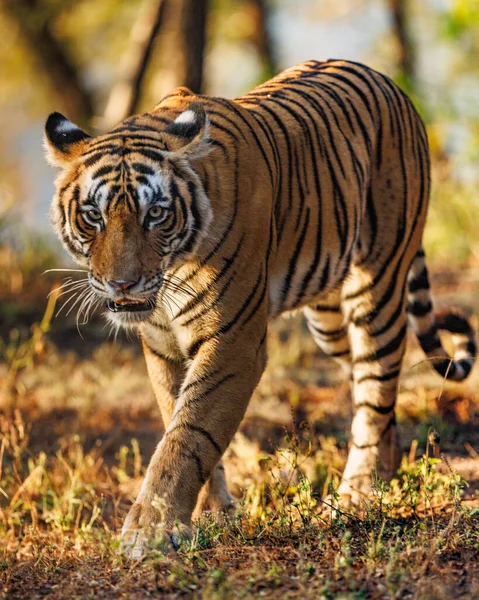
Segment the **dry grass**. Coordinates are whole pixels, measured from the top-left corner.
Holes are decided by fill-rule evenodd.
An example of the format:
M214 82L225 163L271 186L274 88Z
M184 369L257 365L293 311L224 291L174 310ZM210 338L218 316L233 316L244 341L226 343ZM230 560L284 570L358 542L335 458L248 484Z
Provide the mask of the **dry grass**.
M279 321L269 334L270 363L238 434L226 454L230 484L240 504L232 522L219 522L209 514L197 523L197 535L192 545L181 549L177 560L167 560L153 552L142 563L126 563L118 553L117 534L161 431L160 419L136 343L84 343L74 329L50 329L50 313L28 338L11 333L4 336L0 366L0 404L5 407L0 422L0 598L144 598L152 596L216 599L237 598L424 598L479 598L479 414L477 369L467 385L444 384L428 368L414 343L410 344L401 385L398 414L405 456L397 479L389 485L380 482L360 513L333 515L322 499L336 486L345 463L351 409L348 389L335 365L318 353L299 320ZM441 435L440 446L428 442L431 427ZM98 336L97 324L83 334L87 341Z

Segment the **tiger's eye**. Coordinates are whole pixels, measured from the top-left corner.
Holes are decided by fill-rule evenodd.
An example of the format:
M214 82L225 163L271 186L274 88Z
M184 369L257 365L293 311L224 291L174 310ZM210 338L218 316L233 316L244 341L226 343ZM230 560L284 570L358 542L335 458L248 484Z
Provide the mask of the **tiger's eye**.
M148 216L152 218L155 218L160 217L163 211L162 207L158 206L154 206L150 208L148 212Z
M98 221L102 219L102 215L100 211L95 209L94 209L87 211L87 214L90 219L94 221Z

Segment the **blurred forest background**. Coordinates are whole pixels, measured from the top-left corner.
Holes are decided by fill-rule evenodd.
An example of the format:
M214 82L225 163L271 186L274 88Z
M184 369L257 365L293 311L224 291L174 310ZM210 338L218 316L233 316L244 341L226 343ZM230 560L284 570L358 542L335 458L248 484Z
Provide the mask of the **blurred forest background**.
M345 58L363 62L392 76L414 99L428 126L435 167L435 189L427 240L434 257L464 263L479 254L477 196L479 167L479 1L467 0L128 0L0 0L0 113L3 121L0 142L0 214L3 222L13 220L12 233L18 239L34 233L49 234L47 210L52 193L52 173L43 160L41 145L43 121L53 109L65 113L70 119L93 132L105 130L132 113L151 107L176 85L186 85L196 92L235 97L288 66L308 59Z
M479 564L479 389L477 368L467 384L445 384L430 369L413 341L409 346L399 392L398 422L407 459L397 482L364 521L346 519L328 529L318 516L319 498L337 483L346 459L351 412L347 386L336 366L319 352L299 319L280 320L270 329L269 366L253 398L240 431L228 451L229 481L243 508L232 530L201 525L195 556L175 573L160 563L137 571L124 569L116 557L115 536L130 505L162 428L137 340L111 340L99 314L89 324L75 323L75 296L51 294L66 274L44 270L72 266L47 222L55 175L43 158L42 131L47 114L57 110L93 134L107 129L132 113L149 109L176 85L186 85L196 92L235 97L283 69L308 59L344 58L363 62L391 76L412 97L427 126L432 154L433 187L425 240L437 303L460 305L469 314L479 315L479 0L0 0L0 598L112 597L144 598L144 590L206 598L230 598L233 589L246 591L242 598L280 598L280 590L293 590L290 598L336 598L339 592L355 593L341 598L478 598L472 569ZM428 451L431 426L440 434L445 461L433 471L426 459L416 464L417 451Z

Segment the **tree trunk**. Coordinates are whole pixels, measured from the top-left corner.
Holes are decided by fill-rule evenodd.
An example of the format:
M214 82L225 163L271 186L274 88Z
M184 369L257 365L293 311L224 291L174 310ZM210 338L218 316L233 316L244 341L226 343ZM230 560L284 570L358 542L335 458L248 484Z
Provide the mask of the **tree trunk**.
M392 27L397 42L398 50L398 66L410 91L414 90L416 86L416 60L414 44L411 35L408 17L408 0L388 0L393 20Z
M183 0L182 4L180 29L181 41L181 50L183 57L183 84L195 93L201 93L203 88L204 57L206 41L206 29L208 9L208 0Z
M270 15L270 2L267 0L253 0L253 4L255 8L255 18L256 24L254 36L254 42L261 60L265 73L265 77L271 77L279 72L278 63L270 31L269 23Z

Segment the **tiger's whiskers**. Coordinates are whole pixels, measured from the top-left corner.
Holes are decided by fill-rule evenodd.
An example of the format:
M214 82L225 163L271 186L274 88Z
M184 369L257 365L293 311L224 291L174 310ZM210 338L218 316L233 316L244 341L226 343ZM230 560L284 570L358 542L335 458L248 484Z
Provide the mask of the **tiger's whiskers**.
M58 268L53 268L55 269L51 269L45 270L42 274L42 275L53 272L77 272L88 273L89 269L78 269Z

